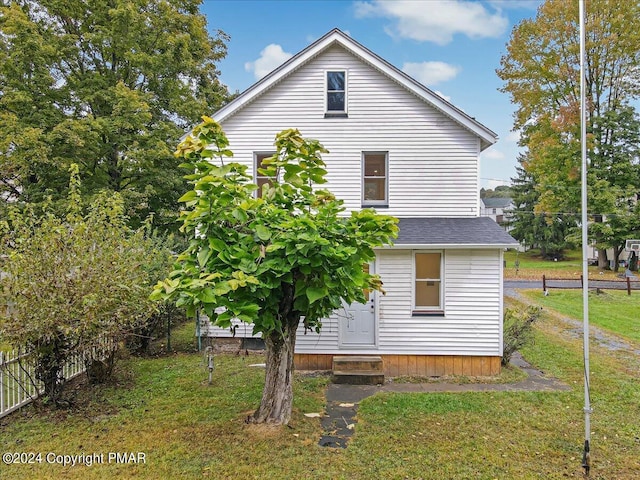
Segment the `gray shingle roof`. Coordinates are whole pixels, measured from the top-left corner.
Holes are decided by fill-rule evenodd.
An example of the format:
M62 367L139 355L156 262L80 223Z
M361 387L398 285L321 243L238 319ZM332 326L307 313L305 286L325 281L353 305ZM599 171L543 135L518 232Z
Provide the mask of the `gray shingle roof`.
M507 207L512 203L512 199L507 197L492 197L488 198L481 199L486 208L503 208Z
M458 218L400 218L399 223L399 234L394 244L400 245L484 245L500 247L505 246L517 246L518 242L501 228L498 224L488 217Z

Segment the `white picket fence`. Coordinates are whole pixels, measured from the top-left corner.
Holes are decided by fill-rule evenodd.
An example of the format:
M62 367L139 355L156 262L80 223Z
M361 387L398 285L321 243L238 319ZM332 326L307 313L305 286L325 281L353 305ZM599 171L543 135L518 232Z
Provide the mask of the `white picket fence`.
M29 358L31 353L16 349L9 352L0 352L0 419L13 411L35 400L44 390L42 384L35 377L35 368ZM63 368L63 375L66 380L70 380L85 371L84 352L78 352L72 356Z

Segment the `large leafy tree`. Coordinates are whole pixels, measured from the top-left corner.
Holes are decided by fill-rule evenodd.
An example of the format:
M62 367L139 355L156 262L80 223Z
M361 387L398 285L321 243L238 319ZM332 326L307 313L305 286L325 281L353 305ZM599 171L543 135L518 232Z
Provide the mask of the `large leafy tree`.
M254 333L261 333L266 345L266 374L262 402L252 418L256 422L287 423L291 416L293 360L296 333L301 321L306 329L320 331L322 320L345 303L365 302L364 289L382 289L379 277L365 272L362 266L374 258L373 248L388 244L397 234L396 220L367 209L346 215L341 201L325 190L316 190L314 185L325 183L325 172L321 154L327 152L318 141L303 138L298 130L286 130L277 135L275 143L276 153L262 164L267 167L260 173L273 179L258 196L244 165L223 162L230 154L226 137L217 123L205 117L205 122L196 128L179 146L177 153L195 173L188 176L194 187L180 199L186 203L183 230L191 239L189 247L178 258L176 269L167 280L158 284L154 293L155 298L175 299L178 306L186 306L192 313L199 308L219 327L230 327L233 318L254 324Z
M535 209L537 213L561 212L575 215L580 209L580 179L579 34L578 3L561 0L547 0L540 7L535 19L525 20L515 27L497 73L505 82L503 91L509 93L517 108L514 119L514 128L522 130L521 145L527 147L528 162L525 168L536 178L535 188L539 196ZM591 218L590 236L599 247L612 246L616 239L634 234L626 229L629 223L611 221L630 214L629 207L634 205L638 192L637 115L632 105L640 93L640 4L623 0L591 0L587 5L586 79L587 115L590 148L589 211ZM599 261L601 268L607 264L605 248L601 248Z
M32 207L21 211L10 207L8 219L0 222L0 305L7 308L0 308L0 337L14 346L26 349L35 363L35 378L44 384L45 396L56 403L65 381L63 367L71 355L79 352L84 354L91 378L100 380L110 373L119 343L146 325L159 306L148 298L153 284L168 271L170 254L146 235L144 230L132 231L127 227L122 198L117 194L105 192L97 196L86 215L80 200L76 170L72 177L71 192L67 215L61 217L50 211L44 215L34 214Z
M69 164L79 163L85 195L105 189L121 193L133 224L139 224L153 211L156 224L167 228L175 219L177 193L184 190L185 183L167 144L175 144L187 128L198 121L198 112L217 109L229 97L226 88L219 82L216 64L226 53L226 36L221 30L210 36L207 31L205 18L197 11L202 0L13 0L0 5L0 200L38 203L48 196L58 199L66 198Z

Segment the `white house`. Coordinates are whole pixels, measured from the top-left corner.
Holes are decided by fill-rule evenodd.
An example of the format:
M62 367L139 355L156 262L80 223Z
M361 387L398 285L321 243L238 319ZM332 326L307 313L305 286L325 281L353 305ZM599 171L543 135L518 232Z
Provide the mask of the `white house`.
M481 199L481 216L487 216L499 224L502 225L509 220L510 213L515 208L511 198L503 197L493 197L491 198L485 198Z
M303 369L330 369L333 355L381 355L386 375L498 374L502 352L502 253L505 248L517 246L517 242L489 218L480 216L479 189L479 153L497 141L495 133L336 28L284 63L213 115L226 132L236 161L250 165L258 184L264 182L255 171L261 160L272 153L275 134L285 128L299 128L304 136L319 139L331 153L323 155L328 171L326 188L344 200L348 210L369 207L399 218L399 236L394 245L379 249L370 269L380 275L387 295L371 294L366 304L350 305L324 321L321 334L299 331L296 346L296 366ZM209 336L230 337L230 331L208 326ZM250 335L252 329L239 325L235 335Z

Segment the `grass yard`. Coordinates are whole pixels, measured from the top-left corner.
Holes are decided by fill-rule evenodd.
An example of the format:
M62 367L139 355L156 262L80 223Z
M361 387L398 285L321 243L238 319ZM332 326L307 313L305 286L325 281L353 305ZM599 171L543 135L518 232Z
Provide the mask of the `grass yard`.
M589 311L590 323L619 335L629 340L640 342L640 292L635 291L629 296L626 291L606 290L599 294L589 292ZM551 289L548 296L544 296L542 292L537 290L523 291L524 294L534 302L546 308L550 308L564 315L577 319L582 319L582 290L567 290Z
M581 250L574 250L565 252L565 258L560 261L553 261L540 258L538 249L533 249L526 252L518 252L515 250L509 250L504 253L504 260L506 263L504 270L504 277L507 279L523 279L542 280L543 275L555 278L565 278L569 279L574 278L578 279L582 273L582 254ZM590 278L605 279L614 279L619 280L618 273L624 273L624 267L617 273L610 271L606 271L601 274L595 266L589 266L589 272ZM516 272L516 261L519 261L519 267Z
M146 464L112 464L68 466L41 464L0 466L0 479L108 479L112 478L173 479L378 479L529 479L582 478L580 463L583 437L581 344L554 315L547 311L537 326L535 344L524 350L525 357L544 371L552 373L573 387L566 392L496 392L452 394L379 394L362 401L354 434L346 450L318 447L321 431L319 419L304 417L303 412L323 412L326 377L297 377L295 385L295 412L290 426L281 428L245 425L244 419L259 404L264 370L248 365L263 361L261 356L217 356L213 384L209 386L202 356L192 352L146 359L130 358L121 363L118 384L78 391L75 407L65 412L30 407L0 421L0 444L2 452L52 452L63 455L117 452L145 452ZM592 454L593 462L591 479L640 479L640 362L637 357L595 348L591 351L593 418ZM171 341L183 350L192 350L189 325Z

